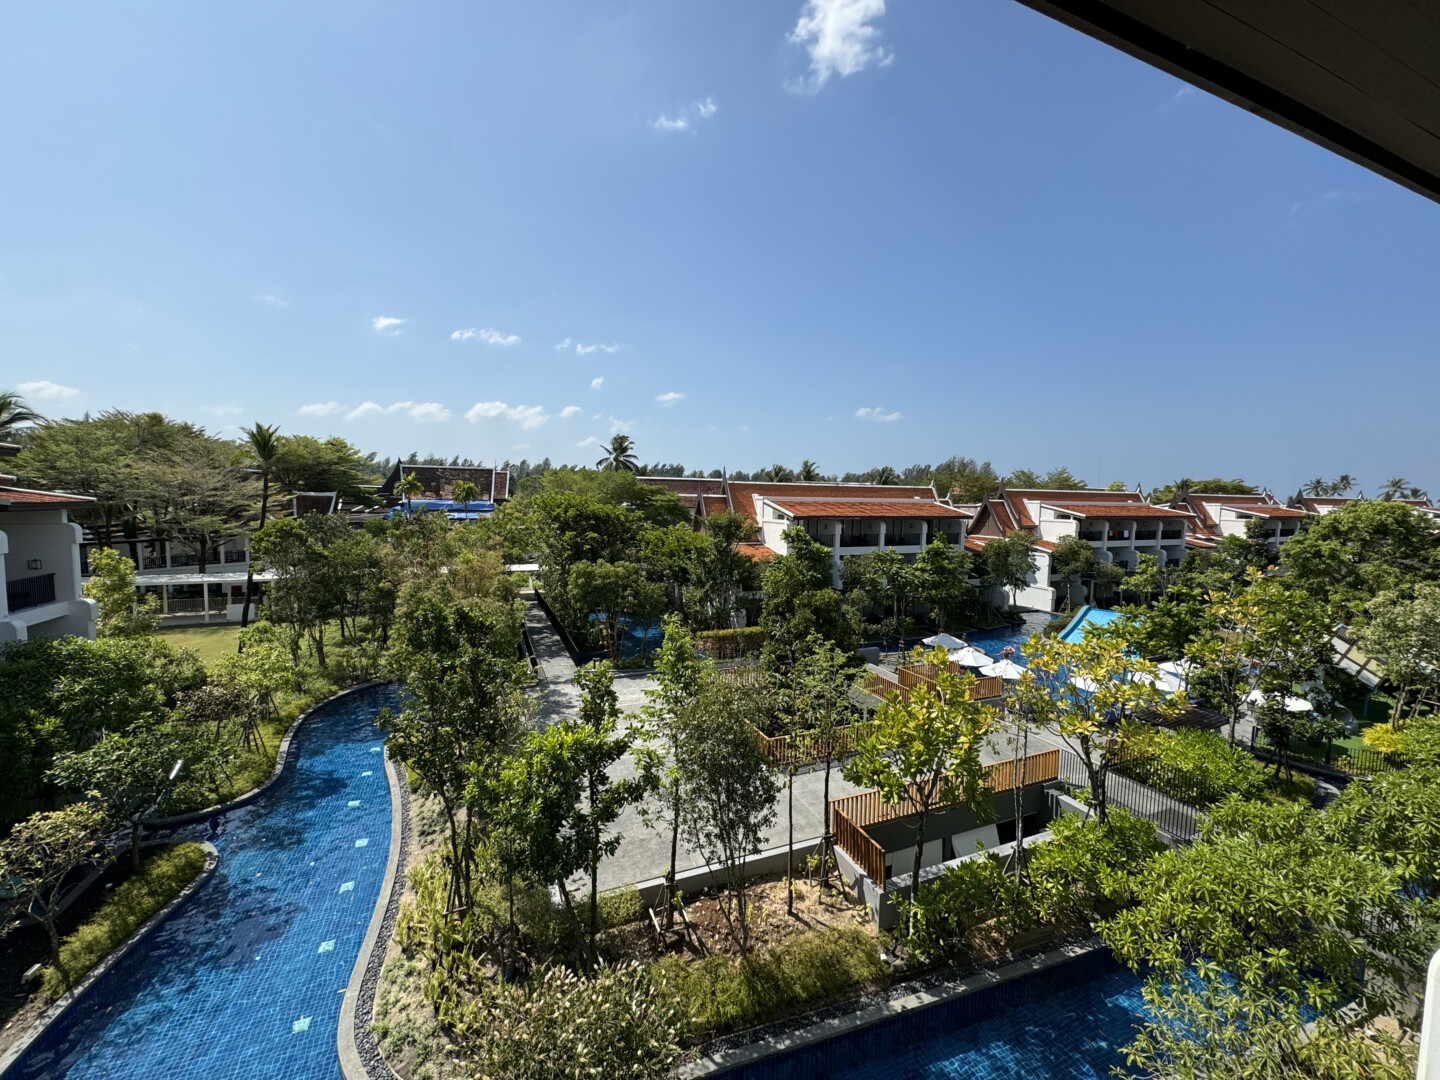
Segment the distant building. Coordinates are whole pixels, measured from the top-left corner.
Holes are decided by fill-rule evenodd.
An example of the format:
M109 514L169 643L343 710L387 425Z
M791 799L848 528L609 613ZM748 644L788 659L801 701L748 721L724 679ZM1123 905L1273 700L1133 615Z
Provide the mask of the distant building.
M94 502L87 497L11 487L14 477L0 474L0 566L5 582L5 594L0 603L0 643L34 638L70 635L94 639L98 605L81 595L80 526L69 520L68 513ZM0 444L0 458L13 456L20 448L11 444Z
M697 530L702 529L707 509L713 513L727 508L724 479L638 476L637 480L642 485L665 488L677 496L682 504L690 513L692 522Z
M1258 522L1266 540L1276 547L1296 535L1308 511L1283 504L1267 491L1252 495L1234 495L1195 493L1172 501L1171 507L1189 512L1193 519L1189 530L1193 547L1212 546L1229 536L1248 538L1252 522Z
M477 487L476 500L499 504L508 500L509 470L477 466L433 465L406 464L402 462L396 464L377 491L389 508L398 505L404 498L395 492L404 475L415 475L424 489L423 497L438 500L450 500L453 496L453 485L460 480L468 480Z

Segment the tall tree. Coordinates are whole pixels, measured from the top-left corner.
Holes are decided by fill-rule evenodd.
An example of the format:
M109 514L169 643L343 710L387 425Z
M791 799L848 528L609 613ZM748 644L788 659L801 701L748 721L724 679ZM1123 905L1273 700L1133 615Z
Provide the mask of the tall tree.
M267 426L257 421L249 429L242 429L243 436L242 451L245 465L259 475L261 486L259 513L256 528L263 529L267 520L269 496L272 480L281 452L281 445L278 435L278 426ZM254 589L254 572L253 559L247 559L247 576L241 616L241 628L248 627Z
M682 619L674 615L665 618L663 642L657 659L653 688L644 691L647 701L641 714L646 727L646 737L660 744L666 765L662 779L663 795L659 824L669 827L669 859L665 870L666 886L665 915L667 929L672 925L675 876L684 797L683 774L679 765L686 752L685 745L694 728L692 712L702 688L713 674L713 666L700 656Z
M634 451L634 443L628 435L617 433L612 438L603 457L596 462L596 468L613 471L625 471L633 473L637 471L639 463Z
M984 579L988 584L1000 586L1010 590L1012 608L1018 604L1018 592L1029 585L1038 565L1035 553L1037 546L1036 539L1028 533L1021 531L1013 531L1007 537L990 541L985 544L982 554L984 562Z
M67 881L79 869L104 856L103 837L106 821L103 810L94 803L80 802L55 811L37 813L16 825L0 844L0 874L14 891L15 908L22 913L34 913L45 928L49 942L49 960L52 965L59 960L60 942L57 921ZM18 920L7 920L0 934L18 926Z
M407 515L411 512L413 499L424 495L424 485L413 471L402 475L402 478L395 488L395 492L403 498Z
M90 577L83 587L84 596L96 600L98 609L97 635L101 637L126 637L147 636L155 632L156 624L155 616L160 606L159 598L152 593L142 601L137 598L135 564L112 548L98 548L91 554Z
M976 592L969 582L972 558L961 547L952 545L941 536L930 541L917 557L911 569L914 586L920 599L929 606L932 619L942 632L949 625L954 625L961 612L976 599Z
M1416 580L1440 580L1440 557L1434 544L1434 526L1424 514L1403 502L1355 501L1311 521L1308 527L1280 547L1280 562L1287 569L1286 579L1308 591L1311 595L1357 613L1366 601L1382 592L1404 587Z
M841 741L842 731L859 721L859 710L850 693L857 674L851 657L831 643L817 638L801 655L789 675L801 737L824 764L822 806L824 815L821 858L822 880L828 881L834 839L830 824L828 807L833 766L845 757Z
M812 635L831 641L848 653L854 650L860 638L857 616L833 586L831 549L815 541L801 527L792 527L783 534L789 553L771 560L763 575L763 599L760 621L766 637L762 652L766 665L774 671L788 670L805 650Z
M478 498L478 486L471 481L462 479L455 482L452 487L452 500L460 502L464 511L468 513L470 504Z
M1065 578L1067 587L1064 607L1069 608L1073 601L1073 591L1081 576L1092 571L1095 565L1094 550L1090 542L1081 539L1077 536L1066 536L1058 540L1051 555L1051 571Z
M795 475L796 481L819 481L822 477L818 466L813 460L805 459L802 463L800 468Z
M883 802L906 807L914 821L915 853L911 883L911 921L921 893L921 870L929 816L943 806L958 803L984 819L993 815L993 803L984 783L981 754L986 738L997 722L996 710L971 698L975 677L950 671L947 651L937 648L927 657L918 647L914 653L915 662L928 661L935 671L934 689L923 683L911 689L907 700L896 691L876 711L874 724L860 740L854 757L843 767L842 774L851 783L879 789Z

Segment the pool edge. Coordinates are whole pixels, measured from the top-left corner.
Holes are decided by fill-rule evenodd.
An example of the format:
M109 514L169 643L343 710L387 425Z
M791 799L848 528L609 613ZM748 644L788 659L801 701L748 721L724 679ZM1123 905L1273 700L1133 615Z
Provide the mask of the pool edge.
M374 992L390 936L385 925L393 920L392 905L398 913L398 900L404 885L398 878L405 851L405 825L408 814L408 802L402 789L395 763L387 751L382 755L391 798L391 834L385 874L367 932L355 961L344 995L337 1031L337 1050L343 1080L385 1080L395 1075L378 1051L371 1055L378 1069L374 1074L368 1068L358 1043L357 1012L368 981L370 983L369 1006L373 1014ZM379 959L372 976L372 964L378 955Z
M1080 958L1106 948L1101 942L1080 945L1064 945L1037 955L1021 959L999 968L975 973L950 986L932 991L926 990L869 1006L840 1016L823 1019L803 1029L760 1038L754 1042L700 1058L681 1067L679 1076L688 1080L698 1077L722 1077L731 1070L783 1054L788 1053L878 1024L903 1014L922 1010Z
M90 970L81 981L54 1002L0 1058L0 1079L7 1075L39 1037L61 1018L91 987L158 926L211 879L219 861L219 850L208 841L198 841L206 854L205 866L175 897L143 923L128 937Z

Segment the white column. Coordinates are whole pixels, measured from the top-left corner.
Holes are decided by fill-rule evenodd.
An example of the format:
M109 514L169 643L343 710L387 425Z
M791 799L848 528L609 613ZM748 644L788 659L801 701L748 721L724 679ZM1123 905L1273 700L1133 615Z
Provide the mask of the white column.
M878 520L880 523L879 542L878 547L882 549L886 547L886 525L887 519L882 518Z
M843 525L843 521L839 519L832 522L832 568L833 580L835 587L839 586L841 579L841 559L839 550Z
M922 519L920 523L921 527L920 545L923 550L927 542L928 532L928 521Z

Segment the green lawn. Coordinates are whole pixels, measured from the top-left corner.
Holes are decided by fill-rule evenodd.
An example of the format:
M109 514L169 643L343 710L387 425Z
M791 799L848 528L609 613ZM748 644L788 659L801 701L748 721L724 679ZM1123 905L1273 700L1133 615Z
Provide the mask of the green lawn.
M208 666L227 656L236 654L239 629L238 624L221 623L214 625L197 625L161 629L157 634L172 646L189 648L198 653L202 661Z

